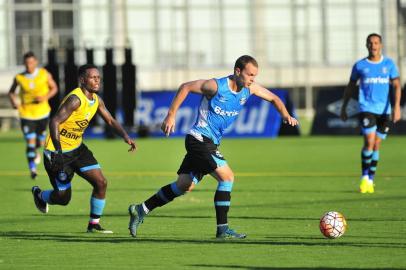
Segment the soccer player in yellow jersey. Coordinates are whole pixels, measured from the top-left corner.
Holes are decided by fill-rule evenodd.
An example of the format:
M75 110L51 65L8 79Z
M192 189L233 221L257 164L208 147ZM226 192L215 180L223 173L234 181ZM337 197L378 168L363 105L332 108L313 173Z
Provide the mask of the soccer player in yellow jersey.
M26 70L15 77L8 94L13 108L18 109L22 130L27 144L26 151L26 156L28 161L31 178L35 179L37 175L36 165L40 163L40 156L36 149L44 145L46 130L51 109L47 101L54 96L58 91L57 86L50 73L45 68L38 68L38 60L32 52L27 52L23 57ZM19 85L19 95L15 94Z
M93 65L88 64L80 67L78 71L80 86L69 93L63 100L56 114L50 121L50 132L46 139L44 154L44 165L53 188L52 190L46 190L42 191L38 186L33 186L32 191L35 204L39 211L46 213L48 212L48 204L67 205L71 198L71 181L75 173L82 177L92 185L93 189L90 201L90 219L88 225L87 232L113 233L104 229L100 226L99 221L104 209L107 184L107 180L102 173L101 168L91 152L82 141L83 134L89 123L95 114L98 113L108 125L112 127L124 140L130 147L129 151L133 151L137 148L134 142L123 128L112 116L106 108L102 99L97 95L100 85L100 77L98 69Z

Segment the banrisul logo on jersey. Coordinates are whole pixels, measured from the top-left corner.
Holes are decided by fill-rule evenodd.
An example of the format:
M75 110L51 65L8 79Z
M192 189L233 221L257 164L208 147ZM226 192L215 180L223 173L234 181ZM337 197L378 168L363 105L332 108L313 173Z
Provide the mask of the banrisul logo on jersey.
M219 106L215 106L214 108L214 112L219 115L223 116L227 116L231 117L236 116L240 113L239 112L235 110L230 111L224 110L220 107Z
M389 77L384 77L378 76L380 77L369 77L364 79L363 82L365 84L388 84L389 82Z

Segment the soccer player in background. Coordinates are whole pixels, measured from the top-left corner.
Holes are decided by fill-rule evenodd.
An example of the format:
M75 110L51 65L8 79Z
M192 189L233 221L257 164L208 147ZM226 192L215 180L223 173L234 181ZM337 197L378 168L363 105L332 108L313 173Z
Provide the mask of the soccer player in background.
M364 143L361 152L362 174L361 172L360 193L374 193L374 179L379 159L379 152L381 143L387 136L390 126L390 122L397 123L401 117L400 107L401 87L397 68L392 59L382 55L382 39L379 34L373 33L366 38L366 46L368 50L368 56L356 62L353 66L349 82L344 92L343 103L341 113L342 120L347 121L347 117L346 108L353 91L356 90L358 80L359 82L359 99L360 113L359 117L362 133L364 137ZM391 84L394 91L393 109L390 102L390 88Z
M57 86L51 75L46 69L38 67L38 61L33 52L27 52L23 57L25 67L25 71L16 75L8 93L9 98L13 108L18 109L21 127L26 143L26 157L28 161L28 166L30 171L30 175L33 180L37 177L37 166L40 162L40 155L37 149L44 145L46 130L51 109L49 105L48 100L54 96L58 91ZM19 87L19 91L18 96L16 93L17 87Z
M225 129L231 125L236 119L243 106L252 94L272 103L282 116L284 122L294 126L299 122L289 114L280 98L265 88L255 83L254 80L258 72L258 63L252 56L244 55L236 60L233 74L219 79L199 80L183 83L178 90L161 127L162 131L168 136L174 131L176 112L182 103L191 92L202 95L197 121L193 126L186 137L185 144L187 152L177 173L178 177L176 181L163 187L155 194L141 204L130 204L129 209L130 219L129 226L130 234L136 238L137 229L147 215L157 207L163 206L178 197L193 189L205 175L210 174L219 182L214 195L214 205L216 213L217 227L216 238L246 238L245 234L235 232L229 226L227 217L230 203L234 179L234 174L218 148Z
M38 186L33 186L32 191L35 204L39 211L46 213L48 212L48 204L67 205L71 198L71 181L75 173L82 177L92 185L93 191L90 200L90 218L86 232L112 233L103 229L99 223L105 204L105 198L107 186L107 181L102 173L101 168L91 152L82 141L83 134L93 117L97 112L103 118L105 122L118 133L130 147L129 151L134 151L136 147L135 143L128 135L121 125L115 120L106 108L102 99L97 95L100 85L100 77L98 69L93 65L88 64L80 67L78 71L79 81L80 86L69 93L63 100L56 114L50 121L50 133L46 138L44 154L44 165L53 188L52 190L46 190L42 191Z

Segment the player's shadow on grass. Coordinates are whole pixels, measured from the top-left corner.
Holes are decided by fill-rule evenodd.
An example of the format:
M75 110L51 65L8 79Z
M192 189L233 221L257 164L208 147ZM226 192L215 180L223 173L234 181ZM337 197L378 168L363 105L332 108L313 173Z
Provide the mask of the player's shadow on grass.
M273 238L271 237L258 240L242 239L219 240L214 238L209 238L205 240L189 238L162 238L142 236L141 237L133 238L128 236L113 234L97 235L85 233L70 233L72 234L49 232L33 232L9 231L7 232L0 232L0 236L1 238L21 240L42 241L47 241L79 243L103 243L108 244L127 243L131 242L135 244L139 243L162 244L214 244L237 245L248 245L285 246L316 246L324 247L329 246L336 247L340 246L345 247L356 247L364 249L371 248L381 248L406 249L406 243L385 242L350 242L346 240L344 241L333 241L319 237L292 237L291 241L285 239L283 242L277 237Z
M237 216L233 215L228 218L232 220L253 220L276 221L317 221L321 220L317 217L291 217L269 216ZM155 215L149 215L147 219L157 219L161 218L166 219L212 219L216 216L206 215L169 215L165 214L163 215L157 214ZM405 222L406 219L398 218L351 218L350 221L355 222ZM88 213L78 214L70 214L66 213L62 214L51 214L47 213L47 218L55 218L60 219L67 218L67 219L88 217ZM104 214L103 217L123 217L127 218L129 217L128 213L111 213L109 214ZM38 216L44 216L40 214L33 214L29 216L35 218Z
M231 265L227 265L205 264L191 264L189 265L184 265L187 267L211 268L227 268L234 269L255 270L266 270L279 269L283 270L287 269L292 270L299 270L308 269L319 270L317 269L323 270L327 269L327 270L331 269L340 270L352 270L355 268L324 267L257 267L253 266ZM358 267L355 269L364 270L378 270L389 269L387 268L358 268ZM402 268L390 268L393 269L404 269Z

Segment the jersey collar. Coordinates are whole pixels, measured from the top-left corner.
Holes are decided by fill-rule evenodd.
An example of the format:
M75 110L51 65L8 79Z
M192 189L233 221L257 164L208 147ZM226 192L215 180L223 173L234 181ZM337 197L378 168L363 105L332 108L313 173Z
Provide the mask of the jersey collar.
M385 56L381 55L381 59L378 61L377 62L371 61L367 58L366 59L367 62L373 64L379 64L383 61L384 57Z

